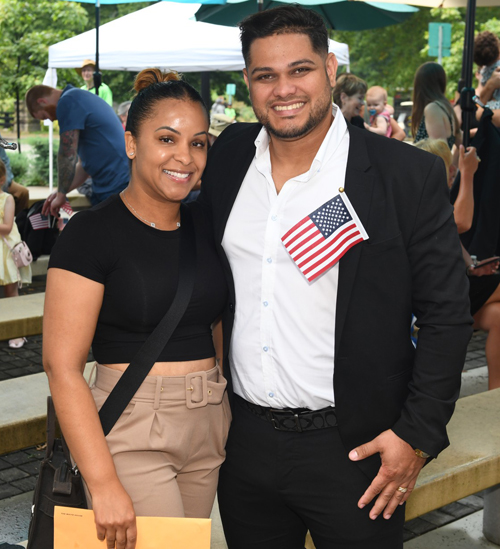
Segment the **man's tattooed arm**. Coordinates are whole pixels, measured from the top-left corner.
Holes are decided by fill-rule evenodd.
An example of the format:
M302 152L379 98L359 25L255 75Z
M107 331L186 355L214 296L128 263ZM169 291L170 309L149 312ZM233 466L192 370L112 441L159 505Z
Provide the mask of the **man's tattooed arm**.
M58 191L61 193L66 194L71 190L78 159L78 148L79 130L70 130L60 134L60 143L58 155Z

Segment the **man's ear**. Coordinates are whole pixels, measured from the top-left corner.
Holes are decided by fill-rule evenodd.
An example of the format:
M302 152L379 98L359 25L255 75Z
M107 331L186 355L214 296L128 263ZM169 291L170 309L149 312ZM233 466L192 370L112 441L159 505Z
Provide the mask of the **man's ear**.
M326 68L331 87L335 87L337 70L338 66L338 62L336 57L333 53L329 53L326 60Z
M250 87L249 84L249 80L248 75L247 68L244 68L242 72L243 72L243 74L244 80L248 88Z
M41 106L39 107L43 107L47 106L48 102L46 97L41 97L36 100L37 105Z

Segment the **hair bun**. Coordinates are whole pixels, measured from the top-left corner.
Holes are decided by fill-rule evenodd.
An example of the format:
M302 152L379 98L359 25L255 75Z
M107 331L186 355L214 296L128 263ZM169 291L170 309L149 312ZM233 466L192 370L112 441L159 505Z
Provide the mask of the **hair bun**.
M138 93L148 87L152 85L164 82L175 80L181 80L180 75L175 71L163 72L159 69L153 68L142 70L136 77L134 84L134 89L136 93Z

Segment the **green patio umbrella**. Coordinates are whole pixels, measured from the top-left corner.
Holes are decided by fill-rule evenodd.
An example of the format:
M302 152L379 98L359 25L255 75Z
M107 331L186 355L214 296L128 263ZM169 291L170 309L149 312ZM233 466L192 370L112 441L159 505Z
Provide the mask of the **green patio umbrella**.
M403 22L419 9L403 4L392 4L380 2L349 0L264 0L258 4L255 0L229 0L223 5L202 5L196 13L196 20L223 25L234 26L247 16L259 11L288 4L298 3L319 13L325 21L328 27L337 30L363 30L387 26Z

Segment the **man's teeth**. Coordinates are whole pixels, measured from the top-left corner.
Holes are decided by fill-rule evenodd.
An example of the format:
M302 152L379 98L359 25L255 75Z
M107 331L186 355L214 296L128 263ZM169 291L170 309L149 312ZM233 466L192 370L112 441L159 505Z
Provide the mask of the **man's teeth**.
M305 104L302 102L294 104L285 106L275 106L274 109L278 111L283 111L296 109L301 107Z
M188 173L181 173L167 170L163 170L164 172L165 173L174 177L184 179L188 178L190 174Z

